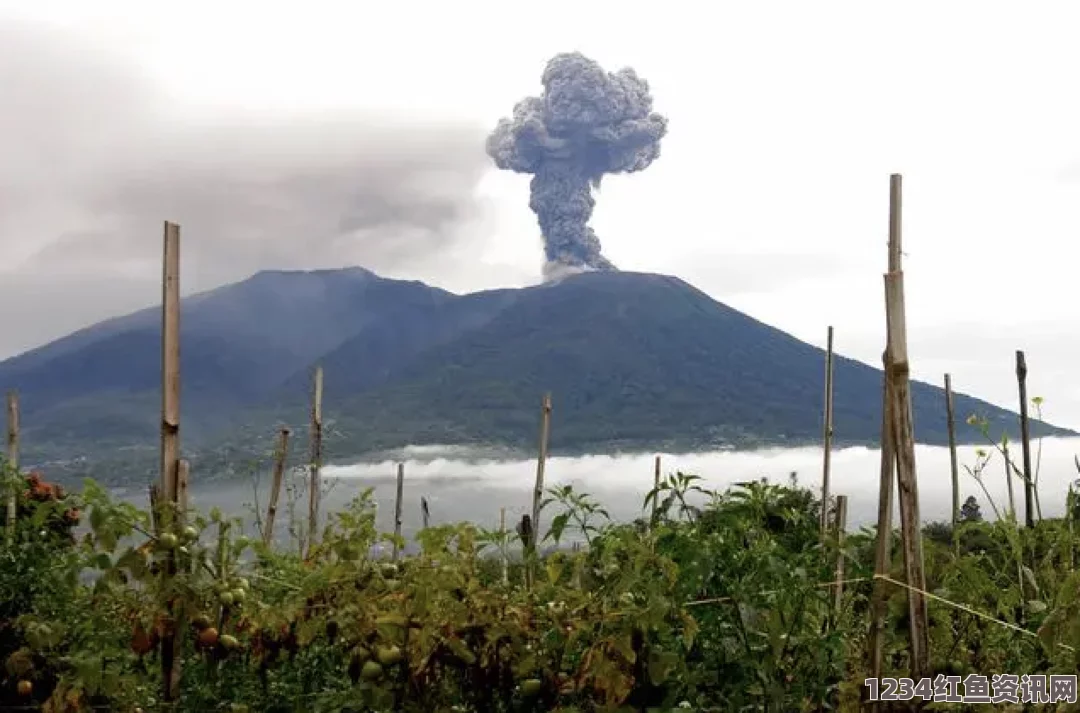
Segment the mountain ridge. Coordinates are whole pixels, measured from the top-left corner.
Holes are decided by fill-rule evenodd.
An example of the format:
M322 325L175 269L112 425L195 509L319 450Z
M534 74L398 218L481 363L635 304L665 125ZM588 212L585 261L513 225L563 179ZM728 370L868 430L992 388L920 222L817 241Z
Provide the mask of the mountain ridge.
M416 281L386 279L361 267L338 270L262 271L242 281L186 297L181 304L182 449L205 469L227 472L240 460L265 457L282 422L299 430L307 419L311 372L317 363L324 367L328 459L355 460L412 445L460 445L526 449L535 441L540 394L555 394L552 453L812 444L820 439L824 351L718 301L678 277L634 272L586 272L541 285L457 294ZM94 325L0 363L0 388L19 390L24 407L24 459L63 464L66 472L131 480L151 474L158 435L160 341L159 308L151 307ZM835 356L834 430L837 444L875 445L880 427L881 370L839 355ZM912 382L916 435L921 443L942 443L945 435L943 392L934 385ZM986 413L996 431L1016 432L1016 414L959 392L955 397L958 420L973 412ZM1033 435L1074 435L1070 430L1035 422ZM961 421L957 432L963 442L976 442L980 435Z

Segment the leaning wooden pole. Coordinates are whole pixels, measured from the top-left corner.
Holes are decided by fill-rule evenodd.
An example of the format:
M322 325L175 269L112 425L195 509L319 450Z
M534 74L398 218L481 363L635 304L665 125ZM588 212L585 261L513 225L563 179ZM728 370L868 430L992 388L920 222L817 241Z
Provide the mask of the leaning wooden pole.
M823 423L823 467L820 527L822 543L827 538L829 526L828 521L830 490L830 479L831 453L833 430L833 339L834 331L833 326L829 326L827 334L826 366Z
M541 419L536 477L533 493L530 529L528 535L527 551L529 562L527 570L528 578L531 586L533 565L532 559L536 556L540 535L540 514L545 482L545 471L548 452L552 406L551 393L546 393L542 399Z
M278 503L288 456L288 443L291 432L288 427L282 427L279 432L278 444L275 450L271 489L263 535L263 543L269 547L273 540L273 533Z
M310 422L310 466L309 501L308 556L312 556L316 542L320 510L321 490L322 434L323 423L322 414L323 382L323 370L321 364L315 368Z
M1018 386L1020 406L1020 422L1025 500L1025 524L1029 529L1035 526L1035 495L1031 459L1027 388L1026 382L1027 374L1027 367L1024 351L1016 350L1016 374Z
M13 478L17 478L20 472L19 464L20 458L20 452L19 398L16 391L9 391L6 398L7 414L7 455L8 475ZM6 503L6 541L9 546L14 542L17 514L17 507L18 485L12 482Z
M403 496L404 472L404 464L400 462L397 466L396 491L394 517L394 540L392 554L392 558L395 562L399 559L400 553L399 540L402 534L402 518Z
M916 681L929 674L929 636L924 564L921 537L918 490L907 344L904 284L901 262L902 248L901 230L902 190L901 176L895 173L891 178L890 235L889 239L890 263L896 267L885 276L887 325L891 363L890 377L892 392L890 407L897 462L898 495L910 617L911 677Z
M162 354L162 379L160 493L162 499L160 517L163 533L175 527L180 498L179 483L180 371L180 226L165 221L163 245ZM175 601L168 604L170 624L167 628L161 642L161 659L164 701L173 701L177 696L181 669L180 640L176 633ZM176 563L171 553L166 562L166 576L174 575Z
M952 515L951 519L954 554L959 557L959 518L960 506L959 473L956 437L954 404L951 377L950 373L944 375L948 440L950 457L950 467L952 491Z
M890 414L891 392L889 376L891 362L887 349L883 354L884 377L883 384L879 501L875 553L875 578L871 600L871 626L869 644L871 677L880 679L883 674L884 643L888 609L889 583L880 578L891 574L893 492L895 479L895 464L896 460Z

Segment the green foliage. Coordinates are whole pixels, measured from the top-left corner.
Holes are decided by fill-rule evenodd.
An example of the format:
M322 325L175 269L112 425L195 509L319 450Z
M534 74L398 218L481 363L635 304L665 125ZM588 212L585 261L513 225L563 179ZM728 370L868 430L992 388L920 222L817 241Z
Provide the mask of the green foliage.
M162 531L151 514L113 500L91 480L77 495L35 502L22 495L13 545L0 547L0 706L38 704L50 711L153 710L162 698L161 645L171 633L179 638L182 675L175 711L374 711L707 710L800 711L857 708L866 667L874 533L852 532L842 541L819 537L820 504L807 489L755 480L712 492L694 474L674 473L661 480L644 502L643 517L635 523L614 523L596 500L566 485L550 489L543 503L547 542L557 545L573 538L578 546L543 556L531 586L525 586L512 535L460 523L430 527L417 534L420 553L393 563L374 554L394 538L377 530L370 489L334 516L307 557L249 541L239 520L185 513L186 524ZM928 589L934 671L961 675L991 671L1073 672L1080 661L1080 603L1071 520L1046 520L1029 532L1010 518L989 522L973 515L979 504L972 499L960 524L956 551L950 525L928 524L923 537ZM907 601L904 589L888 589L889 618L884 645L886 671L903 676L907 666ZM83 513L84 536L77 540L40 527L54 514L74 507ZM832 590L837 558L844 559L847 582L838 604ZM890 577L904 579L899 547L894 547ZM30 700L16 690L18 681L33 682Z

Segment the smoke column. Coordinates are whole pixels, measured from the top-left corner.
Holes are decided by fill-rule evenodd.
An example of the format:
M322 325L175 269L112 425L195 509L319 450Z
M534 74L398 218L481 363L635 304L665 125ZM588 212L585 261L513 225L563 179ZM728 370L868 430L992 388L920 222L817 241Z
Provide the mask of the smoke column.
M499 169L532 174L530 208L536 213L545 244L545 277L571 270L616 270L615 266L601 254L601 243L588 223L596 203L591 190L599 188L604 174L637 172L646 168L659 156L661 139L667 132L667 119L652 111L652 100L647 82L628 67L613 73L605 72L597 63L576 52L560 54L549 60L542 77L543 93L538 97L529 97L515 104L512 118L501 119L487 141L487 151Z

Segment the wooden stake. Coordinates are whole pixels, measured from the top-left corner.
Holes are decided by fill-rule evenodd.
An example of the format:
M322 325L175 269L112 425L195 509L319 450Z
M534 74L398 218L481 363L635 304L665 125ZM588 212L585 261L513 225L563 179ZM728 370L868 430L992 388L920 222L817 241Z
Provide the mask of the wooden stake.
M539 519L545 481L545 472L548 449L548 445L550 430L550 421L552 408L551 395L545 393L542 403L541 423L536 478L533 495L531 525L532 529L531 546L535 549L539 540L540 528Z
M504 544L501 555L501 567L502 581L504 586L509 584L508 569L508 557L505 544L506 534L506 526L505 519L506 511L505 507L500 507L500 539Z
M827 335L827 342L825 388L823 427L823 463L822 498L820 524L822 542L826 539L828 531L828 509L830 490L830 473L831 447L833 431L833 336L834 332L833 327L829 325Z
M1010 458L1008 442L1003 443L1002 450L1004 462L1005 474L1009 504L1009 511L1011 514L1014 522L1014 526L1018 526L1017 513L1015 502L1015 496L1013 482L1013 466Z
M659 498L659 489L661 477L661 456L657 455L654 462L654 496L651 504L650 527L654 526L656 520L657 506Z
M6 396L7 404L7 449L8 475L14 478L18 478L20 471L19 463L20 453L19 399L17 391L9 391ZM17 501L19 485L13 482L6 503L6 542L10 547L14 540L17 515Z
M396 562L399 557L399 547L398 540L401 536L402 528L403 482L404 484L404 463L399 463L397 467L397 481L394 518L394 536L395 540L393 545L392 558Z
M838 619L842 609L843 583L845 568L843 549L845 541L845 535L848 499L846 495L837 495L836 513L834 523L834 529L837 546L835 571L834 604L834 617Z
M951 378L951 374L944 374L947 423L952 489L952 536L955 556L959 557L959 515L960 507L959 474L955 425L955 416Z
M312 555L316 543L321 497L322 432L323 367L320 365L315 368L310 426L310 471L308 557Z
M543 396L536 479L534 487L531 518L524 516L520 530L526 534L526 539L524 551L526 563L525 574L527 587L531 588L535 580L534 561L537 554L540 535L539 517L544 489L544 479L550 428L550 417L552 408L550 392Z
M291 432L289 428L283 426L279 432L279 439L275 454L271 489L267 511L266 521L263 534L263 543L269 547L272 542L275 518L288 455L288 443Z
M906 318L903 273L900 263L901 247L901 175L895 174L891 177L890 262L897 267L885 276L889 353L892 361L890 378L892 390L891 410L892 426L897 458L897 475L904 558L908 590L911 643L911 677L917 681L930 673L927 601L922 592L926 589L921 537L917 478L906 331Z
M890 413L891 391L888 375L892 367L887 349L883 354L884 377L883 382L879 500L875 555L875 575L889 576L891 570L893 486L895 471L895 454ZM887 614L888 582L877 578L873 585L871 604L871 625L869 646L871 659L871 676L880 680L883 673L882 667ZM874 703L875 711L882 704Z
M176 523L180 498L179 483L180 371L180 226L166 221L164 225L163 245L162 314L162 386L160 483L162 531L170 531ZM176 635L176 601L168 601L167 606L169 623L161 640L161 660L164 700L171 703L177 696L181 670L180 639ZM166 558L166 577L175 574L176 563L174 555Z
M427 529L430 524L430 512L428 502L426 497L421 497L421 503L422 525L423 529Z
M1068 572L1072 573L1075 567L1074 560L1074 544L1075 540L1074 529L1074 512L1076 500L1076 493L1071 483L1067 492L1066 517L1068 537L1067 568Z
M1023 470L1025 497L1025 525L1029 528L1034 527L1035 521L1034 509L1035 499L1033 476L1031 464L1030 441L1027 390L1026 385L1027 369L1024 351L1016 350L1016 374L1019 392L1021 440L1023 461Z

